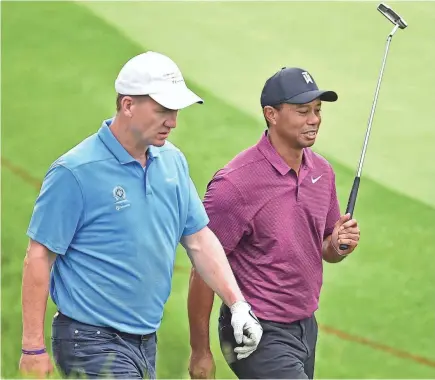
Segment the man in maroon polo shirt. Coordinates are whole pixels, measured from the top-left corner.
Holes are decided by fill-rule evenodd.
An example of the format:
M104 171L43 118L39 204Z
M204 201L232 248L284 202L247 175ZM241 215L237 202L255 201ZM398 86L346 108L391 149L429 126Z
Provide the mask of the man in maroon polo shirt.
M222 243L233 271L246 299L252 306L263 327L263 336L257 348L247 345L240 347L234 341L231 324L231 313L225 305L221 307L219 321L219 334L222 351L227 362L239 378L313 378L318 326L314 314L317 309L322 282L323 260L332 263L339 262L354 250L359 241L359 229L356 221L345 215L341 216L337 199L334 172L330 164L321 156L310 149L315 141L321 121L321 101L335 102L338 98L336 92L319 90L313 78L307 71L297 68L283 68L266 81L261 96L261 104L268 128L257 144L239 154L214 176L207 189L204 202L210 221L209 225ZM196 272L192 271L188 301L191 346L192 350L189 369L192 378L211 378L216 373L209 343L209 322L213 301L213 293ZM343 243L350 247L345 251L340 251L338 247Z

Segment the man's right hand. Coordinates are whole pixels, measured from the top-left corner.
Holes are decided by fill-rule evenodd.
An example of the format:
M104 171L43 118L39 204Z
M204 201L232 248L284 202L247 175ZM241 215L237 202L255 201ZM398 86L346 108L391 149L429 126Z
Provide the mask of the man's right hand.
M201 353L196 352L192 351L189 363L189 372L191 379L215 379L215 363L211 352Z
M48 353L45 353L37 355L30 355L22 354L20 359L19 366L20 372L24 375L38 376L36 378L45 378L54 372L54 368L52 362Z

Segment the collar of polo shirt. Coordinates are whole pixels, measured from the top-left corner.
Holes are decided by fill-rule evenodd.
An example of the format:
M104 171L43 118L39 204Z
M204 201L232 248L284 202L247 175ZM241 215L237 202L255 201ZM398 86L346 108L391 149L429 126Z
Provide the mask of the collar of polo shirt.
M285 175L292 169L288 165L275 149L270 142L268 136L268 131L266 130L259 141L258 148L260 151L269 162L281 175ZM314 168L312 159L308 153L306 148L303 148L303 154L302 163L310 169Z
M118 160L121 164L125 164L136 161L115 137L111 131L110 126L113 120L114 119L108 119L103 122L101 127L98 132L98 135L105 145ZM158 148L154 146L149 146L147 153L147 158L153 159L159 157L160 153Z

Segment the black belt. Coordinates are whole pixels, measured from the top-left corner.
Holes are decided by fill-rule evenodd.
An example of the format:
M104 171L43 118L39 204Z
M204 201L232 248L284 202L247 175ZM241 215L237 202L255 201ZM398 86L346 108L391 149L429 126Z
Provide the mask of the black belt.
M103 328L108 331L111 332L115 333L121 337L129 339L142 340L147 340L154 336L156 334L155 332L148 334L143 335L139 334L133 334L125 332L120 331L114 328L106 326L100 326L90 325L86 323L79 321L65 315L59 311L57 311L58 315L57 317L59 320L59 317L65 320L72 322L88 325L97 328Z

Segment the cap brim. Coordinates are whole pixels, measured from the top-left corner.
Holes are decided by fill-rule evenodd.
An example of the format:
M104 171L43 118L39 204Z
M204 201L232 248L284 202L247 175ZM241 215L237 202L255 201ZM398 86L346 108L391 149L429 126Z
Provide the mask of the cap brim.
M321 101L332 102L337 101L338 97L337 93L333 91L314 90L312 91L305 92L296 96L285 101L285 103L294 104L302 104L309 103L316 99L320 99Z
M174 110L179 110L187 107L196 103L203 104L203 100L189 89L187 87L183 87L178 89L171 89L170 91L161 93L149 94L151 98L161 105L169 109Z

